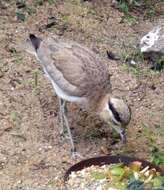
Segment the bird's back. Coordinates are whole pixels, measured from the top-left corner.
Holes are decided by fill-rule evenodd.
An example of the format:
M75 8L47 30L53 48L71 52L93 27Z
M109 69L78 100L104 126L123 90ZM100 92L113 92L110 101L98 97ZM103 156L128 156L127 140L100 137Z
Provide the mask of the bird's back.
M69 41L66 41L59 39L48 38L41 41L40 45L37 51L37 55L44 69L55 83L59 87L68 95L71 96L85 98L91 102L95 103L103 96L109 92L111 87L109 74L108 67L94 52L83 46L77 43Z

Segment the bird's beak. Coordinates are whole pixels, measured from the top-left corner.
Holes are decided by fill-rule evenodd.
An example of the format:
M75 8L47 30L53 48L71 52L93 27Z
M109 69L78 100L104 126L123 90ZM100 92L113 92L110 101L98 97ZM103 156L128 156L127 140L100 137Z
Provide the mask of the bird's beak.
M124 127L122 126L120 125L122 124L117 124L114 122L110 123L112 122L107 123L119 134L122 142L123 143L125 144L126 142L126 132Z
M123 143L126 143L126 138L125 129L122 125L121 127L121 124L114 122L116 121L111 120L111 117L109 117L109 112L105 110L106 111L101 112L100 117L111 127L119 134L121 139Z

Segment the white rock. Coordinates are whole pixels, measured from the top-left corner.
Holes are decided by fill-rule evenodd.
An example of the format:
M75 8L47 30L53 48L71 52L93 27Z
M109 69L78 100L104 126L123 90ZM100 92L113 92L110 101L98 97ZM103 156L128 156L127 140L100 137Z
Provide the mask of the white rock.
M138 64L133 60L132 61L131 59L130 64L134 66L134 65Z
M164 23L160 24L156 26L149 32L147 34L141 38L140 42L141 52L153 52L157 53L164 54Z

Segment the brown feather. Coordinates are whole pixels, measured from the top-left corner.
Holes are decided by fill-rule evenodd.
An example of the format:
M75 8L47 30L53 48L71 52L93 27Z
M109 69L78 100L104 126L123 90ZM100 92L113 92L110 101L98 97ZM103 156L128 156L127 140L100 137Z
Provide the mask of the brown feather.
M90 101L90 104L95 104L108 93L109 93L111 88L109 71L108 70L108 66L102 61L100 59L96 54L87 48L78 44L74 42L70 42L66 43L61 40L48 39L47 41L45 40L41 43L37 53L39 58L49 74L60 88L70 96L85 97Z

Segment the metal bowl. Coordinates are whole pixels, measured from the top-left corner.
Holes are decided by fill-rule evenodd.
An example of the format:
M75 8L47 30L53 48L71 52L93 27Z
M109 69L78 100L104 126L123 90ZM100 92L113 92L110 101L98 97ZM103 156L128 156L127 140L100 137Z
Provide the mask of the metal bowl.
M149 166L150 168L154 168L163 175L164 175L164 171L163 171L158 167L151 163L145 160L133 157L131 157L120 155L116 155L118 156L106 156L94 157L89 159L83 160L76 164L72 166L67 170L65 174L64 179L65 183L67 181L70 174L74 171L78 171L91 166L92 165L97 165L101 166L106 164L110 165L109 164L122 162L123 163L126 165L134 161L140 161L142 164L143 169L144 167Z

